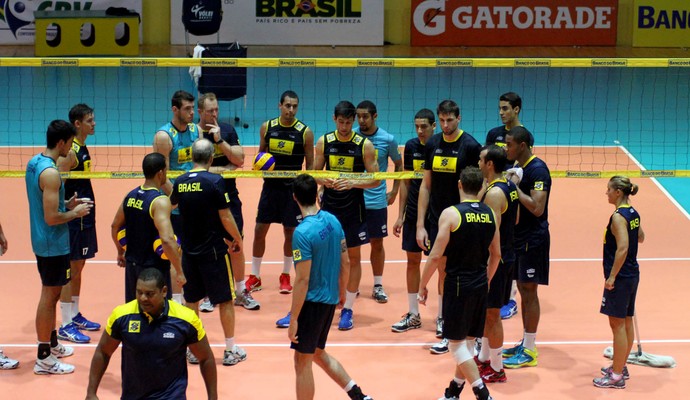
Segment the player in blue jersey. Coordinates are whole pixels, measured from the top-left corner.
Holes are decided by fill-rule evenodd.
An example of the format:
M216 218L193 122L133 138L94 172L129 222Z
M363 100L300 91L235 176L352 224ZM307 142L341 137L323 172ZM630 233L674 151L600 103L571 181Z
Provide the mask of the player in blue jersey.
M388 234L387 222L388 218L387 207L395 202L400 186L400 180L394 180L391 191L387 192L386 180L382 180L377 187L364 190L367 228L371 246L370 259L374 277L374 286L372 290L372 296L378 303L387 303L388 297L382 283L385 261L385 250L383 244L383 240ZM398 149L398 144L394 136L378 126L376 121L378 116L376 105L368 99L359 103L356 110L358 125L354 132L361 134L373 143L376 152L376 156L379 172L384 172L388 171L389 158L394 164L395 172L400 172L403 168L402 159Z
M322 209L330 212L338 218L345 232L350 264L350 273L346 296L339 323L339 330L348 330L353 328L353 307L359 288L361 277L361 246L369 242L366 220L365 204L363 190L379 186L380 181L375 179L365 179L327 178L319 181L323 186L323 194L321 202ZM317 141L314 165L315 170L323 169L345 173L378 172L375 156L375 149L372 143L362 135L356 133L352 128L356 112L354 105L348 101L341 101L335 106L333 119L336 125L336 130L326 134Z
M604 291L600 312L608 317L613 336L613 365L601 369L604 376L593 380L595 386L603 388L625 388L625 381L629 376L625 363L634 343L634 321L636 296L640 277L639 265L637 260L638 244L644 241L645 235L640 223L640 216L636 209L630 205L629 197L637 194L639 187L624 176L614 176L608 181L606 194L609 204L615 205L615 210L609 220L605 233L603 251Z
M10 358L6 356L0 347L0 370L7 369L16 369L19 365L19 361ZM4 255L7 250L8 244L7 240L2 228L2 226L0 223L0 256Z
M154 137L153 144L153 151L162 154L166 159L168 171L189 171L192 167L192 144L199 136L198 128L194 121L194 96L186 91L178 90L173 95L171 99L172 120L159 128ZM181 223L178 209L173 209L171 219L176 236L182 240L182 234ZM183 303L182 290L177 284L174 278L172 290L174 300ZM162 188L165 195L170 195L172 191L172 182L169 178Z
M158 269L148 268L141 272L136 283L136 299L115 308L108 319L105 331L94 353L91 363L86 399L91 400L98 399L97 391L103 376L115 351L122 343L121 389L121 399L186 399L186 391L188 383L188 374L185 356L187 349L197 357L209 400L217 400L217 372L214 357L201 321L193 311L177 303L167 299L167 287L162 273Z
M66 202L64 186L56 164L59 157L66 157L70 151L76 131L73 125L63 120L54 120L49 124L46 135L47 146L43 152L36 155L27 164L25 179L29 204L29 211L32 249L36 257L38 270L41 278L42 287L36 315L36 329L38 340L38 354L34 369L34 374L65 374L74 372L74 366L59 361L60 358L72 355L74 350L58 343L55 327L56 319L56 306L63 286L70 282L70 250L68 221L88 215L92 206L92 199L83 199L72 196Z
M314 361L354 400L371 400L360 389L337 360L325 351L326 342L337 304L343 299L349 271L349 263L348 250L342 226L335 216L323 210L319 210L316 204L317 184L314 178L309 175L303 174L294 179L293 186L293 196L300 209L303 220L293 233L292 250L296 274L291 310L292 316L288 330L291 348L295 350L296 391L298 400L314 399L315 388L312 367Z
M63 340L68 340L78 343L90 342L90 338L78 330L94 331L99 330L101 325L84 317L80 311L79 305L82 277L82 273L86 260L93 258L98 250L95 221L96 208L94 191L90 179L68 179L64 181L65 189L65 196L68 198L76 194L77 198L91 198L95 204L87 216L73 220L68 223L70 234L70 249L71 281L63 287L61 295L60 306L62 317L62 325L58 330L58 337ZM58 159L58 166L61 172L75 171L84 172L91 172L92 159L86 144L87 137L94 134L96 125L93 109L85 104L77 104L69 110L69 120L76 128L76 134L70 151L67 157Z
M536 335L540 317L540 305L538 295L538 286L549 284L549 266L550 238L548 216L548 206L552 183L549 169L545 162L533 155L529 144L531 135L524 127L519 126L511 128L506 137L506 151L508 160L516 162L523 171L523 177L519 181L513 174L512 178L517 185L520 204L519 219L515 229L514 244L516 255L516 278L521 300L522 319L524 331L523 339L517 346L503 350L504 366L508 368L518 368L537 365Z
M422 327L417 298L419 286L421 261L423 249L419 247L416 241L416 231L418 196L422 179L404 179L401 185L398 217L393 227L393 232L396 237L402 236L402 248L406 253L407 260L406 277L408 304L408 311L399 322L393 324L391 328L393 332L402 332ZM424 174L424 156L426 144L433 135L436 128L435 116L433 111L425 108L417 112L414 119L416 136L406 142L404 152L404 170Z
M216 94L208 92L202 95L198 99L199 126L200 136L213 142L214 148L213 163L208 172L221 174L227 171L232 171L243 166L244 162L244 151L239 141L237 133L232 125L225 123L218 122L219 108ZM260 305L245 288L245 260L244 251L231 252L230 256L237 293L235 304L249 310L258 310ZM242 203L240 199L235 178L224 178L225 188L230 200L230 210L241 234L243 235L243 226ZM199 305L200 311L209 312L215 308L206 297Z

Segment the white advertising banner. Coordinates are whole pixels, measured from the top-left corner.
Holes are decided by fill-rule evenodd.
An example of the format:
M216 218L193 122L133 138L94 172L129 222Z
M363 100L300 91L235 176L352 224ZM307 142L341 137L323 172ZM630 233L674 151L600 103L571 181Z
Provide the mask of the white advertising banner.
M0 0L0 44L4 45L27 44L34 44L35 33L34 11L65 10L105 10L109 7L122 7L137 11L141 16L142 10L142 0Z
M238 42L243 45L383 45L384 0L222 0L223 19L219 29L221 42ZM171 0L171 44L185 44L185 28L182 23L183 0ZM199 19L205 9L202 1L190 1L187 12ZM198 37L189 35L190 43L201 42L210 43L215 41L215 35Z

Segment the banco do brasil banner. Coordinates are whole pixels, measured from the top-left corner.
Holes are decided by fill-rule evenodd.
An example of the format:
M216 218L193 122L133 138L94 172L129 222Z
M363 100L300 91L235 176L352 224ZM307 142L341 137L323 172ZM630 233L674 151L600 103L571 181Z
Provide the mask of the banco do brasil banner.
M416 46L543 46L582 45L615 46L617 29L617 0L412 0L411 25L411 45Z
M690 2L673 0L635 0L634 5L633 38L633 46L644 47L690 47Z
M14 45L17 44L33 44L35 35L34 11L65 10L105 10L109 7L123 7L134 10L140 14L142 11L142 0L0 0L0 44Z
M383 0L222 0L223 19L219 30L221 42L238 42L244 45L383 45ZM181 22L183 11L200 13L204 12L203 6L196 5L188 10L183 10L183 0L171 0L171 44L185 44L184 27ZM190 42L213 43L216 37L198 37L190 36Z

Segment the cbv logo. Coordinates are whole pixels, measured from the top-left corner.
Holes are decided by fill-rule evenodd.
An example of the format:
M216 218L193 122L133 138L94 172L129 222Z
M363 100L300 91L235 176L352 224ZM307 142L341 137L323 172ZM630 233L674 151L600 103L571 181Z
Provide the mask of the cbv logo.
M43 1L38 6L37 10L54 10L58 11L65 10L90 10L93 3L90 1Z

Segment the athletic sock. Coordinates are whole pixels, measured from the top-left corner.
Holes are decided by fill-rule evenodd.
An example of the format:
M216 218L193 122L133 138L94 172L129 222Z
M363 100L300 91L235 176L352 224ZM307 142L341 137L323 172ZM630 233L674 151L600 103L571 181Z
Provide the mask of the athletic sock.
M462 378L454 377L453 380L459 387L461 387L465 384L466 380Z
M70 302L62 302L61 300L60 304L60 308L61 312L62 322L61 326L63 327L67 325L72 322L72 303Z
M72 307L71 311L72 313L72 317L76 317L79 312L79 296L73 296L71 297L72 301Z
M491 366L494 371L500 371L503 367L503 360L502 356L503 348L502 346L496 349L490 349L490 356Z
M353 305L357 295L357 293L346 291L346 299L343 307L346 309L352 309Z
M174 301L180 304L184 305L183 293L173 293L172 297L173 301Z
M49 344L51 348L59 346L58 345L57 332L54 328L51 332L50 340Z
M471 386L474 388L475 387L480 389L485 386L481 378L473 382L472 382Z
M536 333L537 332L533 333L524 332L523 348L524 347L533 351L536 347Z
M410 314L419 315L419 304L417 299L418 293L408 293L408 304Z
M291 270L293 264L293 260L292 257L288 256L284 256L283 259L283 269L282 273L287 274L289 274Z
M438 295L438 318L443 318L442 308L443 304L443 295Z
M245 289L246 287L246 279L244 279L240 281L236 281L236 288L237 292L241 294Z
M45 359L51 355L51 348L50 343L44 342L38 342L38 348L37 357L40 361L41 360Z
M491 356L489 345L489 341L487 337L482 337L482 344L480 352L478 356L479 361L484 362L489 361Z
M252 270L251 274L257 277L261 276L260 275L260 271L262 262L262 257L252 257Z
M620 374L616 374L616 373L612 371L610 375L613 380L616 381L620 380L622 377L622 375Z
M354 380L350 380L347 385L343 388L346 392L349 392L356 384Z
M235 345L235 341L234 337L232 338L225 338L226 349L227 351L231 351L233 350Z
M374 286L382 286L382 275L378 275L380 276L374 276Z

